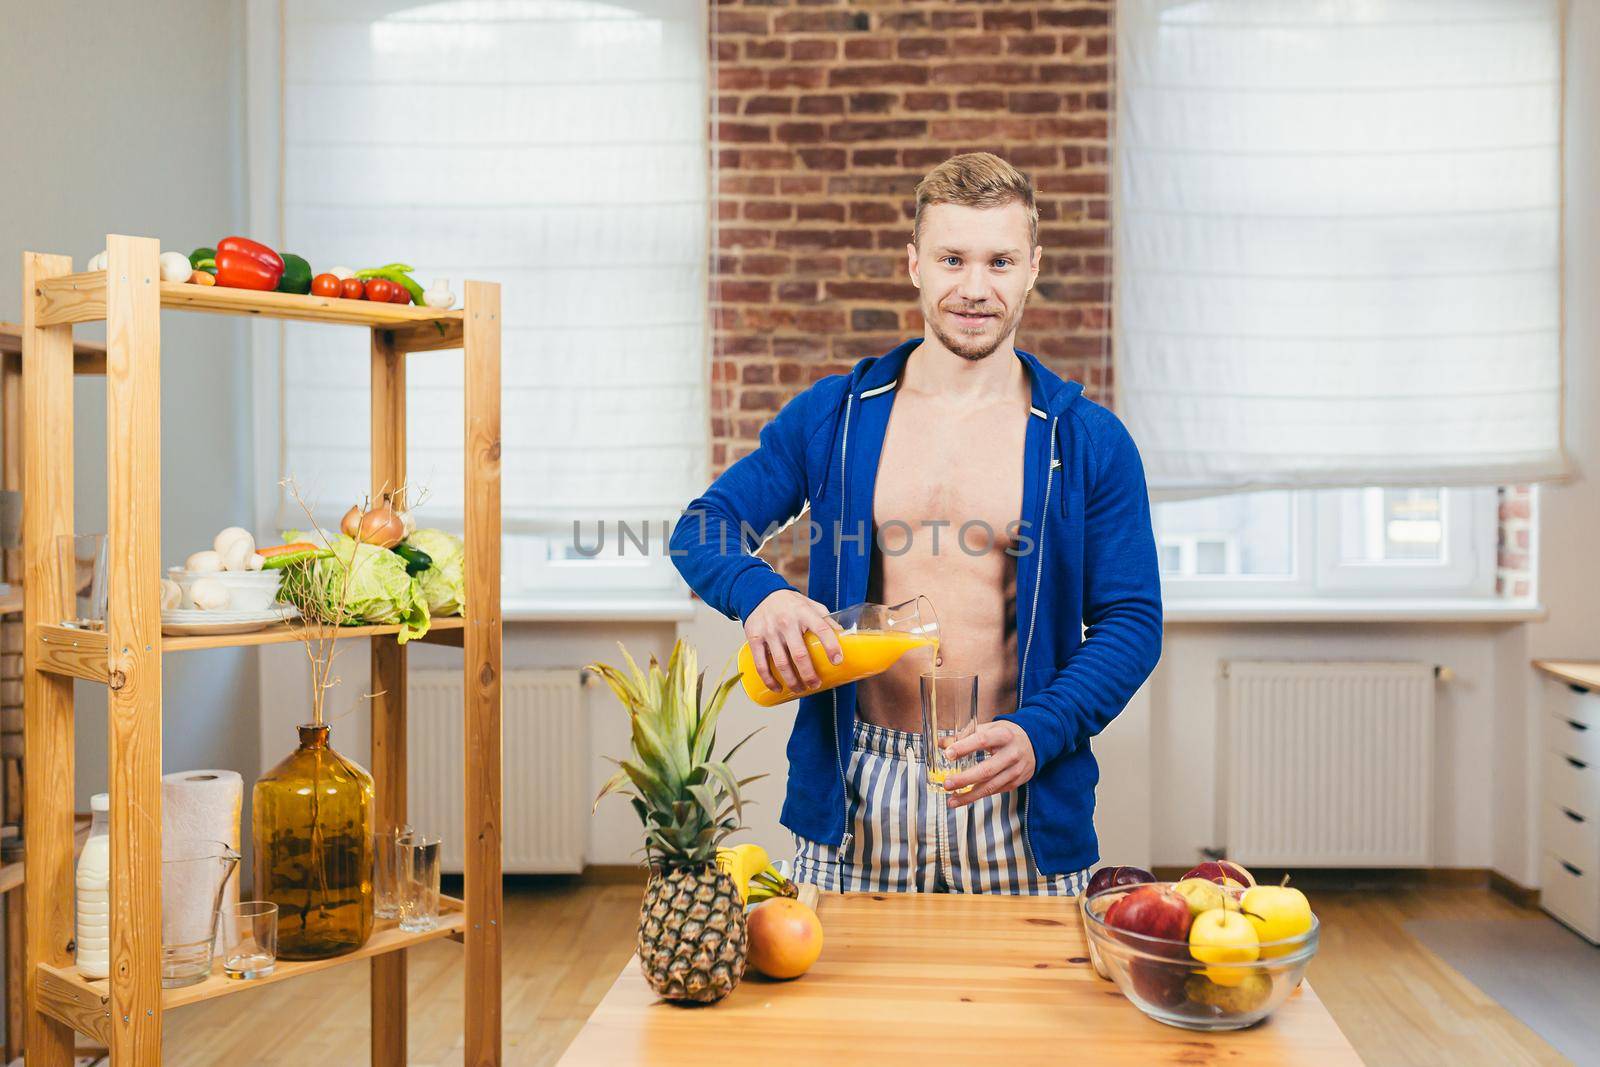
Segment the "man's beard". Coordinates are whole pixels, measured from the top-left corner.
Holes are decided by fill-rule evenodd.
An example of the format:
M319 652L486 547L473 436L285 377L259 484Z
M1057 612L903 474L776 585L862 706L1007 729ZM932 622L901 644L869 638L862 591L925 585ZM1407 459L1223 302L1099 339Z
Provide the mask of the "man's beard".
M1014 331L1020 320L1025 304L1025 296L1010 315L1000 320L1000 330L991 334L986 330L978 334L952 333L944 328L943 309L937 307L933 316L924 315L925 321L937 340L948 350L959 357L970 362L981 361L993 353ZM971 310L988 311L986 305Z

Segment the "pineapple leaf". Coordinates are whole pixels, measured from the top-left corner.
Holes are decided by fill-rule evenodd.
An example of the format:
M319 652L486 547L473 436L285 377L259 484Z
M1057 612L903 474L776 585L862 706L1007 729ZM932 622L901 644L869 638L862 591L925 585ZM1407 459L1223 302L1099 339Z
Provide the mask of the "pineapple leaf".
M733 805L736 813L740 810L742 803L738 782L727 764L719 761L709 761L702 765L706 773L715 778Z
M596 797L592 811L597 810L599 802L608 795L621 791L631 780L626 770L624 769L616 772L604 785Z
M747 742L762 731L765 727L758 727L758 728L736 743L722 756L721 762L725 763L729 763L734 754Z

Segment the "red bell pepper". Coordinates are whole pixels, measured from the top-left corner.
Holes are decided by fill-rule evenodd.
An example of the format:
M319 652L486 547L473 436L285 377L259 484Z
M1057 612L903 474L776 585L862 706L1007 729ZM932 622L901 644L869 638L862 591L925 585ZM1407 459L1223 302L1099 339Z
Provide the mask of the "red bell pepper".
M282 258L269 247L243 237L229 236L218 243L216 253L216 283L220 286L266 291L275 291L285 268Z

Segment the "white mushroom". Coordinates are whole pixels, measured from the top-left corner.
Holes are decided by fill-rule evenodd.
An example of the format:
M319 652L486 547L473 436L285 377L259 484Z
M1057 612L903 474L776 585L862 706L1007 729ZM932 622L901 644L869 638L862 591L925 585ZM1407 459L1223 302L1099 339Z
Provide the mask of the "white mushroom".
M170 579L163 579L161 583L161 610L165 611L178 609L182 601L182 589L176 582Z
M224 556L228 555L228 546L235 541L244 541L248 546L245 551L247 555L255 551L256 546L254 537L249 531L241 527L233 526L225 529L218 533L214 539L213 548L216 552Z
M235 539L227 542L220 552L224 570L234 572L247 570L250 557L254 554L254 547L245 539Z
M204 550L193 554L186 559L185 570L194 573L212 573L224 570L224 564L223 557L217 552L213 550Z
M252 571L261 571L264 567L265 557L259 553L252 553L247 562L247 570Z
M223 583L215 579L203 578L194 581L190 587L190 598L196 609L203 610L221 610L228 607L230 599L229 591Z
M160 253L159 262L161 280L171 282L185 282L194 271L187 256L180 252L169 251Z

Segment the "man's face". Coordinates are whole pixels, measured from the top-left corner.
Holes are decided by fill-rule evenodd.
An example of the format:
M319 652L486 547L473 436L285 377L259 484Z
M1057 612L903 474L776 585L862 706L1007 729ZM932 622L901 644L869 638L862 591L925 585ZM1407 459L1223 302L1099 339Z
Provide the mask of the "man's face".
M950 351L968 361L979 361L1013 338L1024 309L1026 297L1038 273L1042 248L1030 247L1027 211L1019 201L996 207L984 208L953 204L936 204L924 209L919 243L908 245L909 274L920 291L919 302L928 330Z

